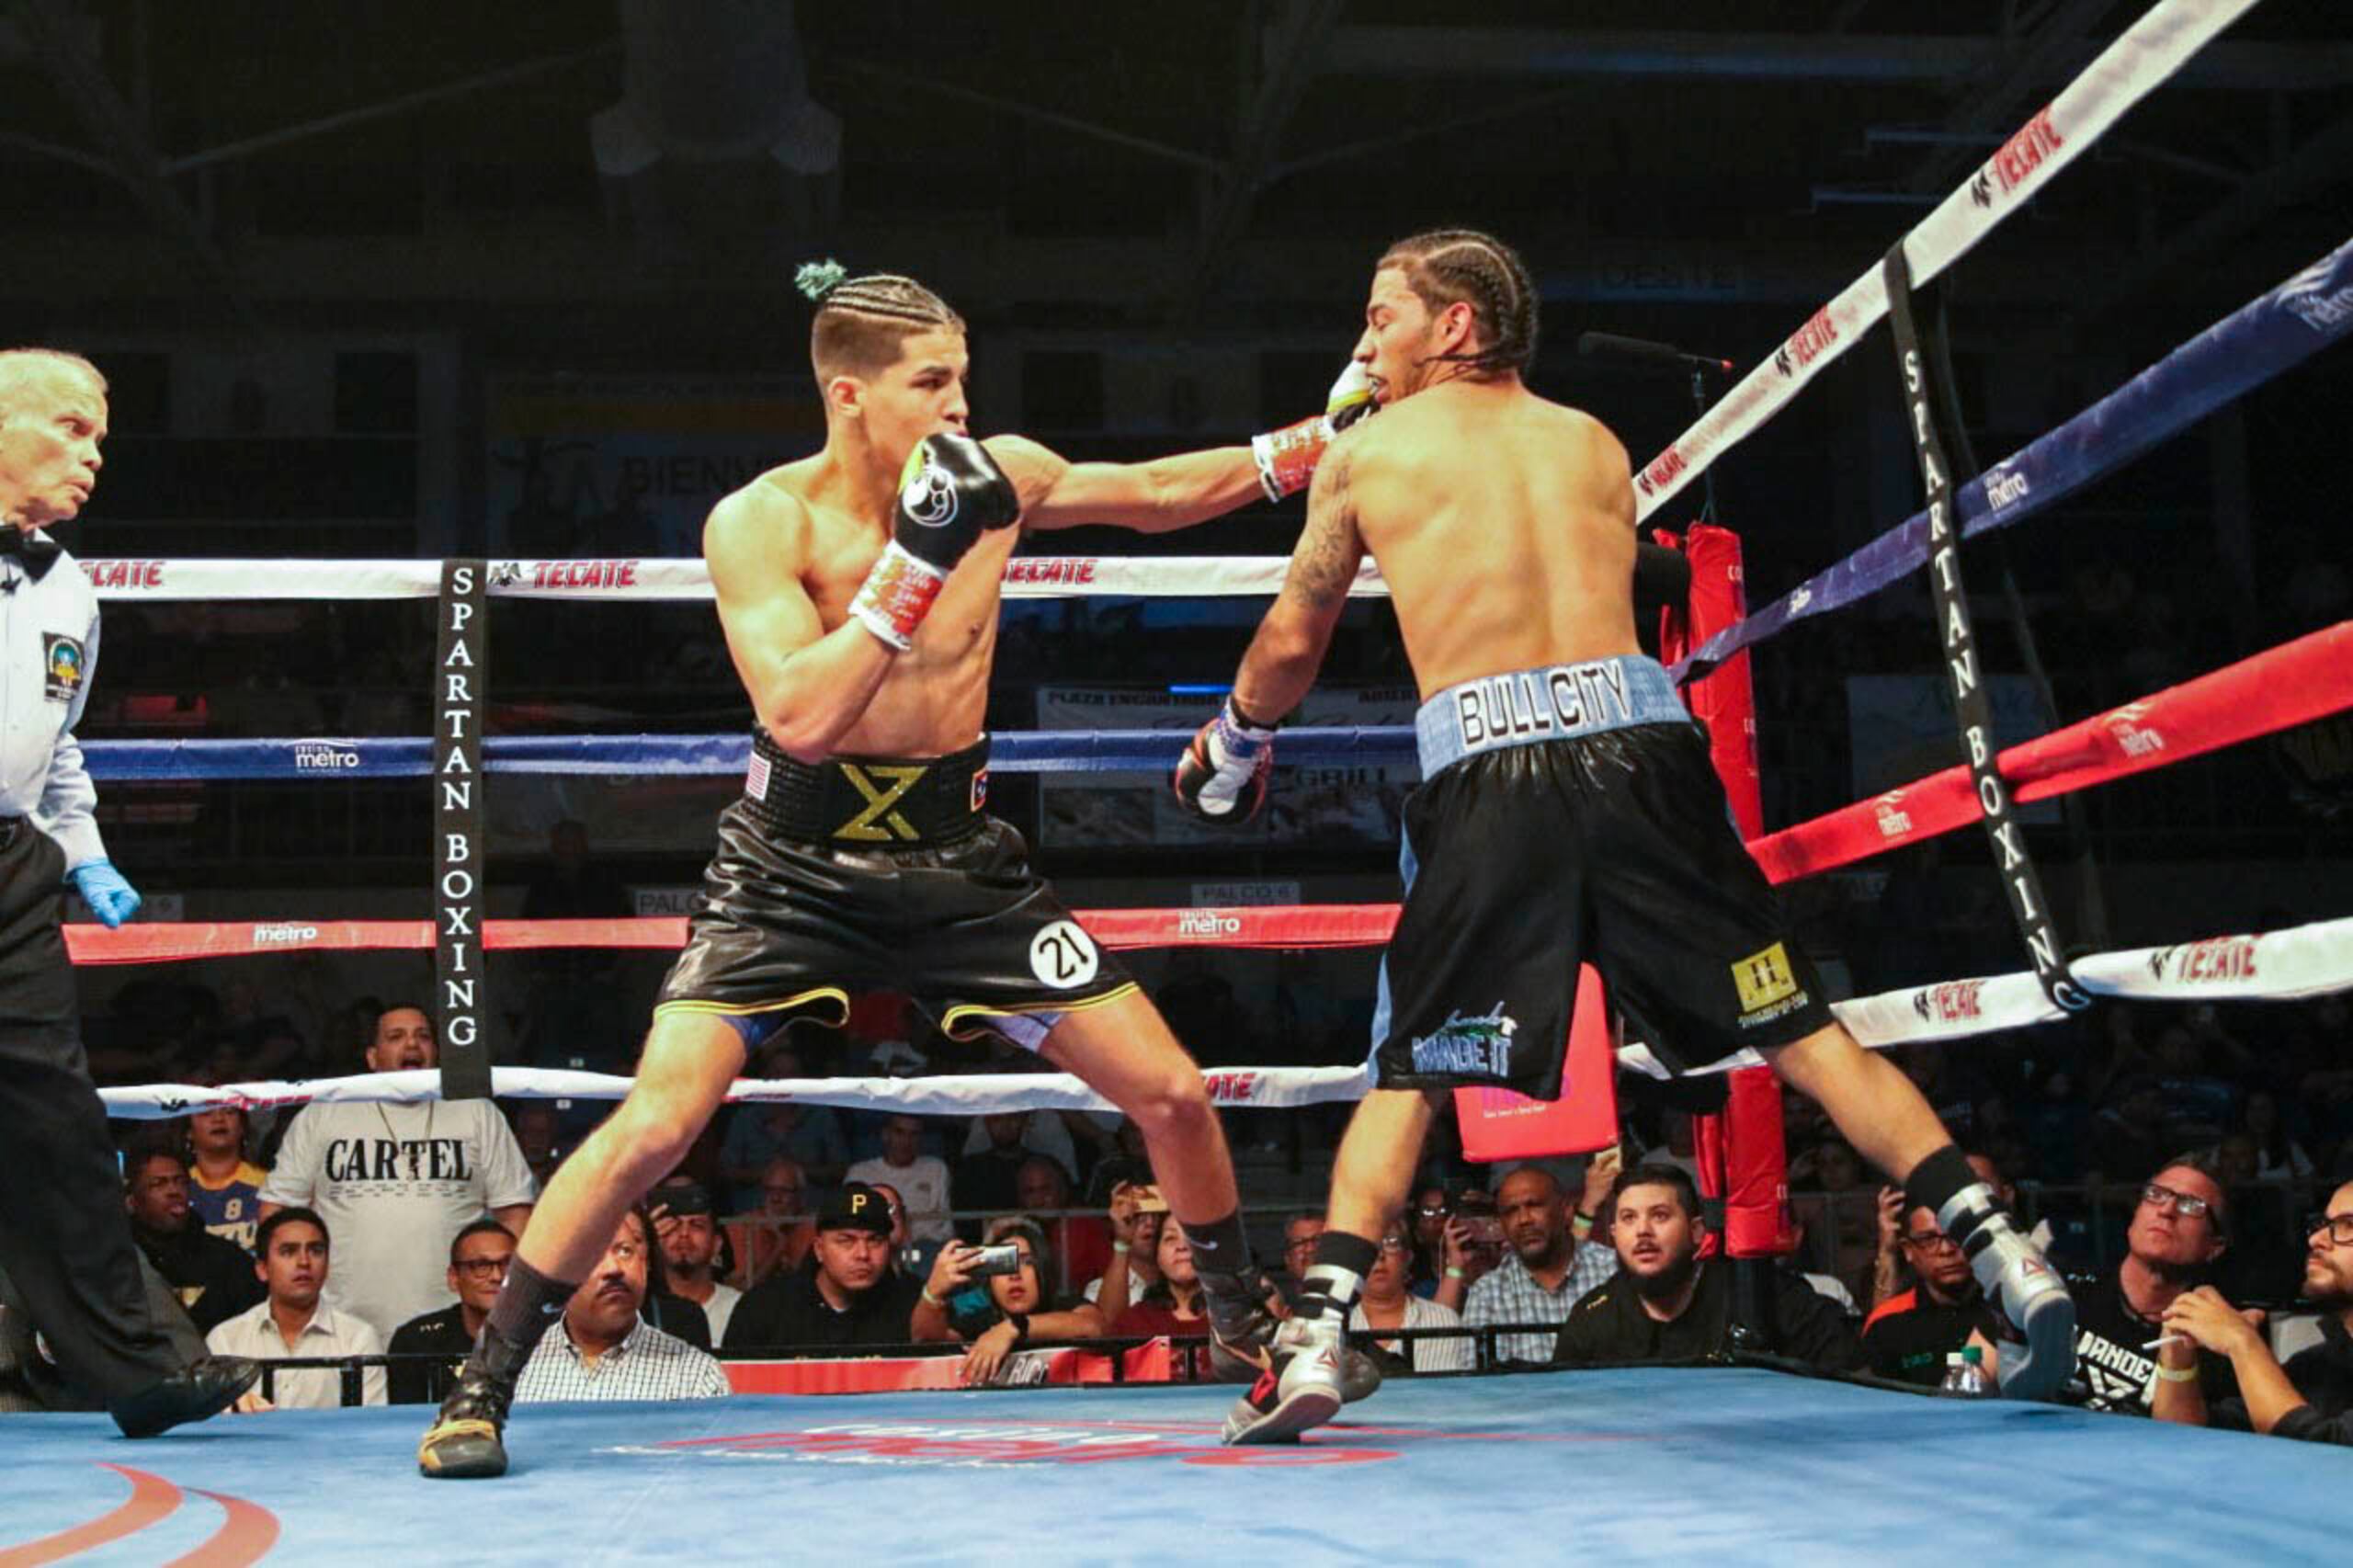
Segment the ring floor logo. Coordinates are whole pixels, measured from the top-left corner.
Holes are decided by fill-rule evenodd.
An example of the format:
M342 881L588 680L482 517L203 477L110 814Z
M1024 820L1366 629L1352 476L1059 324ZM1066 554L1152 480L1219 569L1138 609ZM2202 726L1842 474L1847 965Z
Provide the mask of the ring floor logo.
M1394 1450L1315 1444L1291 1448L1226 1448L1212 1426L1202 1425L1078 1422L1054 1424L972 1420L835 1422L803 1428L600 1449L602 1454L753 1461L997 1469L1144 1462L1222 1468L1373 1463L1399 1458Z

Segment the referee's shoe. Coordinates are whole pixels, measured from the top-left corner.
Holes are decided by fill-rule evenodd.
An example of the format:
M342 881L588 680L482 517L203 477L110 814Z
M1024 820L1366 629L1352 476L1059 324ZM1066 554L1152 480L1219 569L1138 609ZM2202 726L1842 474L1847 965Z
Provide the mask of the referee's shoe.
M176 1426L210 1417L227 1408L258 1382L263 1369L257 1360L230 1356L203 1356L180 1370L108 1404L109 1413L125 1437L136 1439L155 1437Z

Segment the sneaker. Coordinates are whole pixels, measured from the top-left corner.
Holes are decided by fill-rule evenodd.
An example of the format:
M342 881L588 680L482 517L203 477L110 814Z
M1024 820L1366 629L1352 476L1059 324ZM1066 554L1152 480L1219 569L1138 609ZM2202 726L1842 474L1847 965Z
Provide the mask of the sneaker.
M2075 1308L2062 1278L2035 1246L2011 1226L2006 1215L1995 1215L1980 1228L1971 1257L1972 1269L1987 1301L1997 1304L2024 1344L2004 1343L1998 1368L1999 1389L2004 1397L2036 1400L2052 1399L2064 1388L2075 1373Z
M1342 1356L1344 1338L1339 1320L1330 1315L1300 1315L1286 1321L1273 1336L1270 1366L1261 1373L1250 1392L1236 1402L1223 1424L1222 1441L1228 1445L1258 1445L1295 1440L1302 1433L1330 1419L1343 1406Z
M1281 1324L1268 1305L1278 1290L1263 1269L1254 1267L1240 1274L1203 1274L1201 1279L1211 1329L1210 1357L1212 1377L1225 1382L1255 1382L1273 1368L1273 1343ZM1383 1376L1370 1356L1344 1345L1341 1350L1341 1387L1344 1402L1353 1403L1378 1391Z
M501 1477L507 1471L507 1458L503 1443L503 1428L515 1391L515 1382L470 1363L460 1374L458 1384L440 1407L437 1423L422 1438L417 1454L420 1471L428 1478L472 1479Z

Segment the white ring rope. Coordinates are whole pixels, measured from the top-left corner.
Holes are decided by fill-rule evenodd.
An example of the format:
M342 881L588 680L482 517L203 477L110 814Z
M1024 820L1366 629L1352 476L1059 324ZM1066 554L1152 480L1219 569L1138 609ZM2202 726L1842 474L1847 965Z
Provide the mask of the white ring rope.
M1905 237L1902 244L1915 289L1925 285L1961 258L2224 28L2255 6L2258 0L2163 0L2120 36ZM1876 263L1800 327L1774 354L1756 367L1636 475L1638 521L1648 517L1791 400L1800 390L1888 313L1889 302L1881 270Z
M2279 930L2094 955L2075 960L2075 977L2088 992L2115 998L2153 1001L2295 1000L2353 987L2353 917ZM967 1115L1015 1110L1118 1108L1067 1074L738 1081L726 1097L735 1103L776 1100L929 1115ZM2059 1020L2065 1016L2048 1001L2030 971L1949 981L1833 1004L1833 1010L1863 1044L1875 1049L1950 1040ZM438 1071L418 1070L316 1080L268 1081L205 1086L150 1085L100 1090L109 1116L132 1119L166 1119L213 1104L262 1108L313 1101L416 1103L439 1098ZM1215 1068L1203 1073L1212 1098L1222 1105L1281 1108L1359 1099L1370 1085L1369 1066ZM562 1070L503 1067L493 1070L495 1095L529 1098L620 1099L631 1086L628 1077ZM1620 1065L1662 1077L1666 1074L1644 1046L1630 1043L1619 1051ZM1755 1052L1744 1052L1701 1071L1763 1064Z
M100 599L156 602L214 600L379 600L434 598L440 591L441 562L401 559L336 561L97 558L81 561ZM1007 562L1002 593L1006 598L1272 597L1279 590L1289 564L1287 557L1112 557L1022 556ZM709 601L713 596L706 563L696 558L619 558L600 560L493 559L487 562L487 593L494 597L575 600ZM1367 560L1350 593L1358 597L1387 597L1377 569Z

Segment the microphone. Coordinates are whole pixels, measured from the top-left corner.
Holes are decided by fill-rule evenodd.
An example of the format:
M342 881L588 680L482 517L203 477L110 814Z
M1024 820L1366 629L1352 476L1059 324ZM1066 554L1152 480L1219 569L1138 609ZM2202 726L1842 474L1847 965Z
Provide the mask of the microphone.
M1692 354L1665 343L1590 330L1581 335L1577 344L1579 353L1584 356L1669 366L1679 369L1696 368L1729 373L1736 368L1733 360Z

